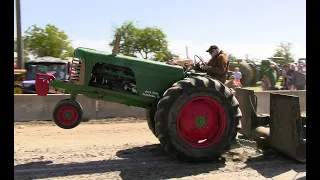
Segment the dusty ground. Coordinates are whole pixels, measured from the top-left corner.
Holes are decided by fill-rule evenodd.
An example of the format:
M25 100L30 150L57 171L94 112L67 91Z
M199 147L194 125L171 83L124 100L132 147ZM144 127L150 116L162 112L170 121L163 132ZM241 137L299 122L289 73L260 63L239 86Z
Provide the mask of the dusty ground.
M224 155L225 158L217 162L200 164L191 164L183 163L173 160L164 153L160 147L158 141L149 130L145 121L133 118L126 119L113 119L94 121L83 123L71 130L64 130L54 126L53 122L38 122L16 123L14 129L15 145L14 156L14 161L15 179L19 180L28 179L38 179L103 180L112 180L116 179L131 180L185 179L189 180L193 179L218 180L279 179L279 180L306 179L306 168L305 164L300 164L276 154L263 155L251 148L237 148Z

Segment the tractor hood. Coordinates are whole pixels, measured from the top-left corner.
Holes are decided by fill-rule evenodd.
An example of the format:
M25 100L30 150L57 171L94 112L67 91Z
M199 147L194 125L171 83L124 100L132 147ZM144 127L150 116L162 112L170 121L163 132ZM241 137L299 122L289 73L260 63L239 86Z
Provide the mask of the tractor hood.
M74 53L75 57L86 59L90 59L93 63L98 62L103 62L109 64L126 67L133 69L147 70L146 69L153 71L160 71L167 74L183 74L183 68L180 66L169 65L163 62L156 61L133 57L118 55L113 55L109 53L104 52L85 48L77 48Z

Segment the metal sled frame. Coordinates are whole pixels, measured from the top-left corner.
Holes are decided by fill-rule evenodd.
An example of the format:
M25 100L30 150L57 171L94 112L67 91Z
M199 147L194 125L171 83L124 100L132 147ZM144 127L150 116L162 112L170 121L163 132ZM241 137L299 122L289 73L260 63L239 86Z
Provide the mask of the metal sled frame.
M238 88L240 89L236 89L236 96L239 102L242 113L241 123L242 125L240 132L246 139L254 140L258 141L262 139L266 142L268 146L299 162L306 162L306 117L302 117L300 110L299 97L291 95L272 93L270 95L270 116L268 115L257 114L257 98L255 95L253 90Z

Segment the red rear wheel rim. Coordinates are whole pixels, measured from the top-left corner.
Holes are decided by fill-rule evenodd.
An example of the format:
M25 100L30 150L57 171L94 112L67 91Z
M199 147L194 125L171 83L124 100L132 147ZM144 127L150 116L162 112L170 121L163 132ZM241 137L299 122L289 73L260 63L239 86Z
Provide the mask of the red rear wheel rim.
M60 124L66 126L70 126L76 123L78 119L79 115L77 109L75 107L71 106L63 106L58 110L57 117Z
M193 147L198 148L205 148L214 144L220 139L226 128L226 117L225 112L222 106L218 102L211 98L207 97L197 97L188 101L181 109L178 116L177 123L177 128L179 135L185 143Z

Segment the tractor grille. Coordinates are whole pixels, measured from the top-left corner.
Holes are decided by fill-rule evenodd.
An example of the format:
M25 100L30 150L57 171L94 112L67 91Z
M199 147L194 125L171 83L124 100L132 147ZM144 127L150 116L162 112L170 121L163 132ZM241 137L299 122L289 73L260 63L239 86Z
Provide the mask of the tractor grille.
M73 58L72 62L71 73L71 81L76 84L83 85L83 77L81 76L84 76L84 64L82 60L77 58Z

